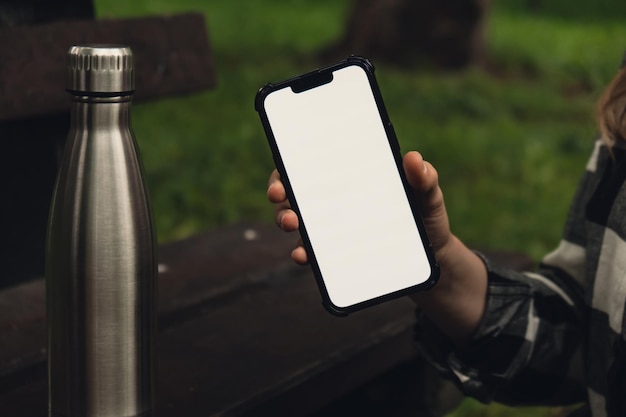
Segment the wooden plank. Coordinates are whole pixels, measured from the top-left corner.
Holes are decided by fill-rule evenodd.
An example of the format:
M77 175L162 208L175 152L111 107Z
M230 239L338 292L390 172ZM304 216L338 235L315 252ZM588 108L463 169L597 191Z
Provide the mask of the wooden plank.
M413 355L410 340L410 323L408 319L412 314L410 303L404 305L407 321L388 323L390 311L395 321L399 306L390 305L344 319L335 318L322 311L316 291L309 279L294 279L287 286L300 287L298 291L275 291L268 289L261 294L250 294L218 308L208 310L197 319L161 332L158 341L158 411L160 416L203 415L279 415L302 416L310 414ZM0 395L0 413L17 417L45 416L46 390L45 373L25 385ZM291 301L284 303L283 296L289 296ZM278 301L284 307L276 309Z
M29 373L31 368L39 366L45 360L46 356L45 288L43 280L38 280L4 290L0 294L0 343L0 392L10 388L13 383L12 374L23 373Z
M160 270L159 287L159 305L161 328L167 327L185 319L185 315L194 315L193 310L210 303L215 303L224 298L232 297L255 288L272 279L283 270L293 270L293 265L288 255L295 246L297 238L294 234L286 234L273 225L249 223L241 223L233 226L223 227L182 240L165 245L160 248L159 259Z
M95 14L93 0L56 0L53 5L39 0L9 0L0 2L0 26L30 25L48 23L53 21L64 20L93 18Z
M216 83L215 70L203 15L198 12L178 15L122 19L84 20L63 21L40 25L30 25L0 28L0 121L64 112L69 108L69 100L65 89L65 55L71 45L85 43L120 43L130 45L136 57L136 100L146 100L168 95L193 93L214 87Z
M335 318L323 310L319 293L309 269L293 265L288 256L296 236L282 233L275 226L240 225L215 231L164 247L161 252L160 305L162 324L158 339L159 383L159 414L164 416L229 414L245 415L263 406L272 410L289 408L309 412L324 405L413 354L409 341L413 307L409 300L398 300L343 319ZM13 328L13 336L2 341L2 365L5 375L4 392L0 394L0 412L16 416L43 416L45 411L45 359L43 323L43 281L37 281L0 293L0 331ZM302 385L315 389L317 393L311 398ZM292 391L297 401L276 400L289 398ZM21 338L15 336L24 333L38 333ZM39 354L39 360L25 359ZM395 353L389 354L389 345Z
M241 224L211 231L160 247L158 362L158 407L160 416L199 415L310 415L387 371L417 358L411 342L415 307L408 298L392 301L354 314L346 318L335 318L322 309L320 296L310 269L293 265L288 255L296 240L296 235L283 233L273 225ZM43 417L46 412L45 327L44 282L39 280L0 292L0 390L0 415ZM496 252L490 255L497 263L517 262L525 257Z
M288 273L254 292L240 297L217 308L208 310L194 320L167 330L159 341L159 373L169 376L159 380L159 414L165 416L192 415L277 415L306 416L344 395L383 372L415 356L411 339L415 308L409 299L397 300L356 313L346 318L333 317L323 310L314 280L308 270L299 275Z
M274 225L242 224L217 229L184 240L162 245L159 249L159 263L160 267L158 300L160 328L166 328L194 317L201 310L234 298L243 293L249 292L285 269L294 269L288 255L295 242L295 236L283 233ZM12 383L12 374L29 373L30 368L39 366L46 358L45 303L45 283L43 279L39 279L0 291L0 382L0 392Z

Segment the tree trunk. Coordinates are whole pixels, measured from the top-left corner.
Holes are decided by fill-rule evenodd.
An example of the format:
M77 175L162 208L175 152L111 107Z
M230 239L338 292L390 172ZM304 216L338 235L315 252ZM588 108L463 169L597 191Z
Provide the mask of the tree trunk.
M484 22L489 0L353 0L344 36L339 42L328 49L324 55L324 59L333 59L351 54L357 54L379 61L384 61L403 66L420 65L431 65L439 68L460 69L476 64L483 64L485 60L484 29Z

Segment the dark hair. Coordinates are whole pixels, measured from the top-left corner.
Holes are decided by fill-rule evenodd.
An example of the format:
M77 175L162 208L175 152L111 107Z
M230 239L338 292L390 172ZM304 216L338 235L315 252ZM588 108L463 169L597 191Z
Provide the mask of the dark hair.
M626 145L626 67L623 67L616 75L603 92L597 104L596 115L599 129L602 136L609 146L619 144Z

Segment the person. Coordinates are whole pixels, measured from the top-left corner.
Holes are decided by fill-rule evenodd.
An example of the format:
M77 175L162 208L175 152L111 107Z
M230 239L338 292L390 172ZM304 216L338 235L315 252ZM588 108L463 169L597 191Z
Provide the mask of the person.
M626 193L626 69L621 69L604 91L597 106L599 134L572 203L560 242L555 250L545 256L535 272L518 272L501 268L466 246L451 230L436 168L416 151L405 153L402 163L410 185L415 190L421 214L441 270L439 282L431 290L410 295L418 307L416 339L419 348L444 376L454 381L464 393L485 403L496 401L511 405L552 405L583 404L574 408L572 416L615 417L626 416ZM267 195L276 208L275 221L285 231L298 231L298 217L291 208L278 172L274 170L270 176ZM300 242L290 255L297 264L307 264L307 254Z

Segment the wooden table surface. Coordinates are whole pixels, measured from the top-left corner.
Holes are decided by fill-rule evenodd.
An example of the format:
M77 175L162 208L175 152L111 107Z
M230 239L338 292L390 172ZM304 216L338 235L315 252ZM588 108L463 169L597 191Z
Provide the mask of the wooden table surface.
M323 309L319 292L309 268L294 265L288 256L296 240L295 235L282 233L273 225L242 224L209 232L181 241L165 245L160 249L158 361L158 416L264 415L310 415L397 366L417 357L411 341L415 307L406 299L395 300L342 318L334 317ZM45 416L47 412L45 309L45 282L41 279L0 291L0 415L32 417Z

